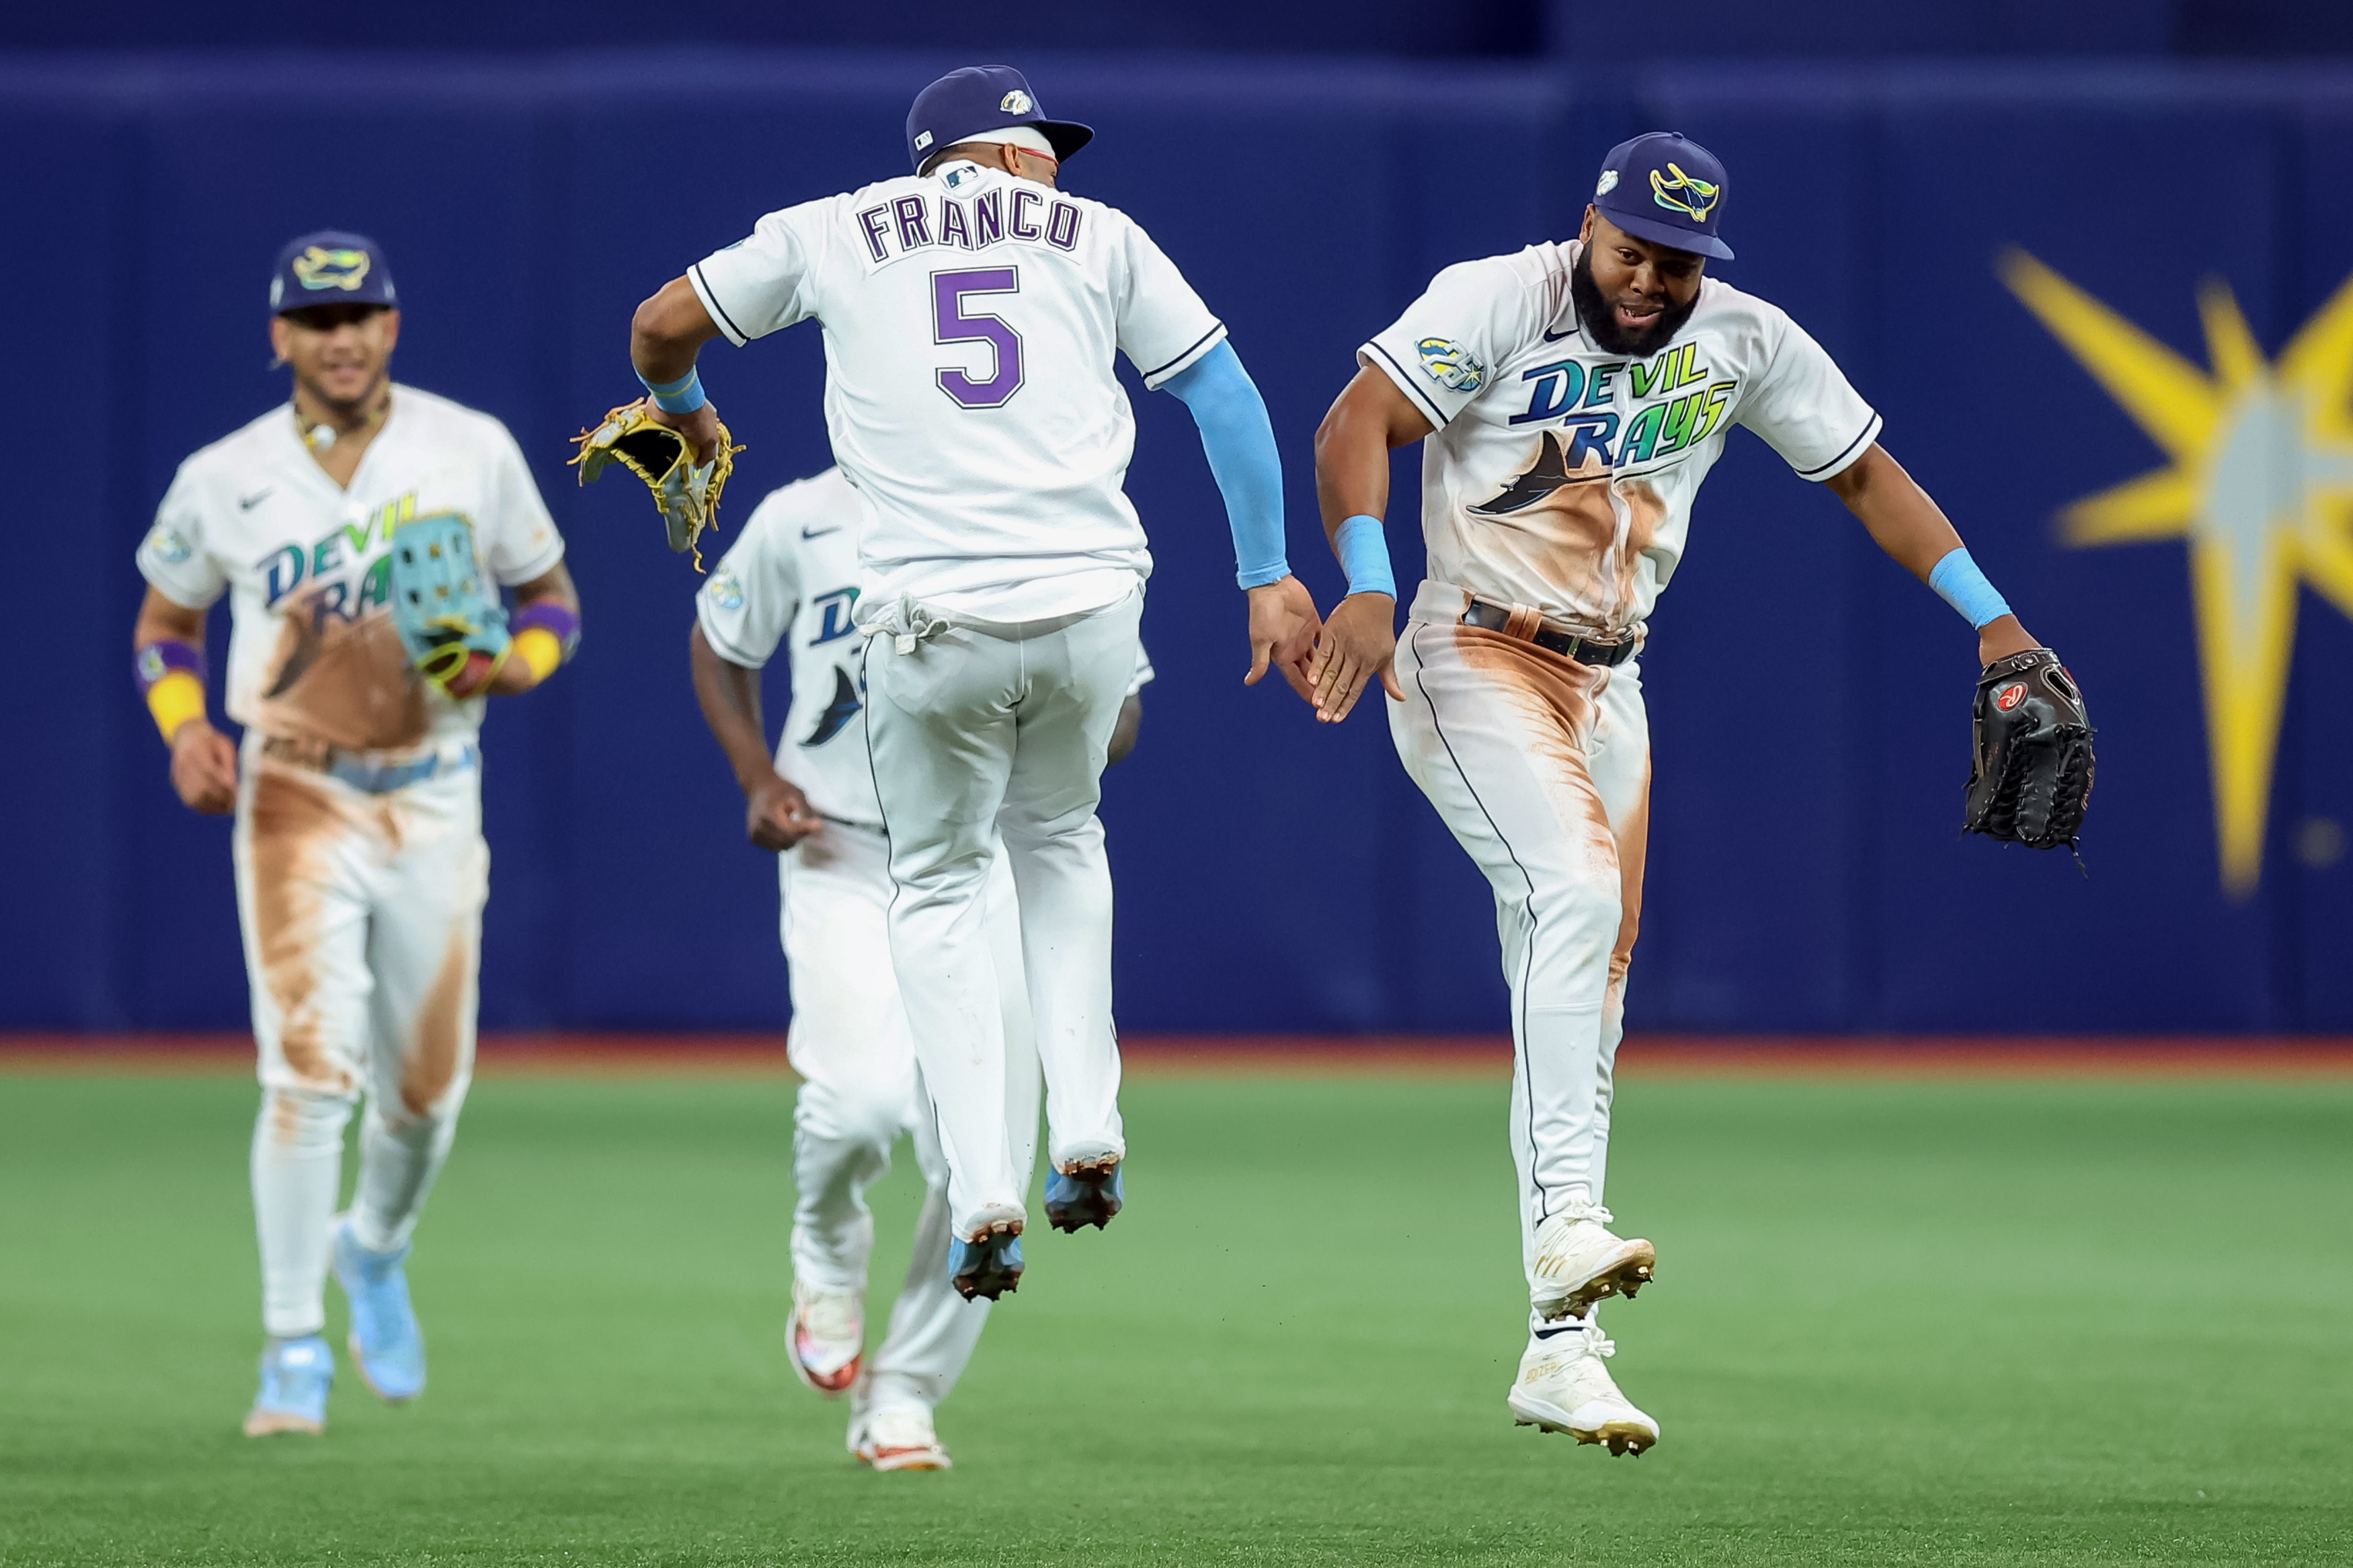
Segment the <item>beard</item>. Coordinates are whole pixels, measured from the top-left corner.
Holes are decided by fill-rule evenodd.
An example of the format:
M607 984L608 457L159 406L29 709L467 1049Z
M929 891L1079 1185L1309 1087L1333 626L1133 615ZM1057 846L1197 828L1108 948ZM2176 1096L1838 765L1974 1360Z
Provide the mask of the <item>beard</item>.
M1669 302L1651 326L1631 332L1620 325L1611 304L1604 300L1591 274L1589 247L1581 250L1571 269L1571 295L1579 318L1591 340L1605 353L1632 358L1645 357L1664 347L1688 321L1700 300L1698 291L1680 305Z

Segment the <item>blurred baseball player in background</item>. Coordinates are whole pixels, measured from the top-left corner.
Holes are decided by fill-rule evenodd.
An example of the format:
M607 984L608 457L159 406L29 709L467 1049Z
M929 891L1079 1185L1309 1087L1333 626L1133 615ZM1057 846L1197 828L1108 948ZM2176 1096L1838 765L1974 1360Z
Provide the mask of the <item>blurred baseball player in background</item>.
M1249 615L1252 683L1271 665L1300 687L1318 622L1311 599L1285 565L1279 461L1264 405L1216 318L1142 228L1116 209L1056 190L1060 163L1088 142L1088 128L1047 119L1018 70L986 66L951 72L916 98L906 130L914 174L768 214L745 239L704 259L638 308L631 357L663 418L705 454L717 450L719 425L696 374L701 347L721 334L738 345L813 317L825 330L830 443L860 502L859 624L867 639L868 740L895 891L889 914L890 947L949 1174L953 1281L962 1293L993 1297L1018 1282L1025 1192L1004 1113L1008 1073L998 971L988 959L985 890L997 860L1009 858L1048 1102L1050 1223L1067 1229L1109 1221L1123 1202L1119 1068L1111 1007L1112 888L1097 807L1099 778L1135 662L1147 541L1121 484L1134 447L1134 416L1113 369L1117 353L1189 405L1228 508Z
M781 929L792 997L789 1058L802 1079L795 1110L794 1315L787 1330L789 1354L801 1379L827 1396L850 1393L849 1450L880 1469L948 1468L933 1417L972 1355L991 1302L964 1300L950 1287L947 1177L922 1086L889 945L890 859L867 749L861 637L854 627L860 501L838 468L769 494L700 592L691 649L695 687L705 716L747 796L747 833L754 846L780 852ZM1035 1161L1039 1083L1009 862L999 853L985 898L984 921L1005 1023L1007 1137L1024 1193ZM880 1350L865 1361L863 1304L874 1226L863 1194L889 1170L891 1147L910 1132L929 1192L918 1221L908 1274ZM763 724L758 672L788 641L791 705L772 757ZM1107 756L1117 763L1134 744L1149 665L1138 663Z
M2030 655L2056 670L1977 568L1936 503L1876 442L1882 423L1819 345L1776 307L1703 274L1707 260L1733 255L1717 234L1726 178L1709 152L1675 133L1648 133L1611 151L1577 240L1448 267L1398 321L1359 349L1360 367L1316 437L1321 509L1351 587L1325 626L1314 673L1320 719L1340 721L1373 678L1387 689L1392 737L1407 768L1493 887L1516 1050L1510 1131L1518 1171L1531 1335L1507 1402L1518 1421L1639 1454L1660 1431L1613 1384L1593 1304L1651 1279L1653 1247L1615 1236L1603 1199L1614 1059L1641 891L1651 765L1638 656L1651 609L1683 552L1693 499L1735 423L1751 427L1804 478L1829 485L1893 558L1926 580L1977 627L1981 663ZM1400 643L1394 635L1395 592L1382 532L1391 449L1425 438L1421 512L1429 562Z
M389 379L401 317L384 251L360 235L322 231L286 246L270 285L269 341L292 374L292 398L183 462L136 558L149 584L134 631L136 675L170 750L173 784L193 810L234 815L234 866L263 1094L250 1154L268 1339L247 1434L322 1431L333 1369L322 1299L330 1261L350 1300L351 1354L372 1389L396 1402L422 1392L427 1364L404 1271L415 1222L449 1147L470 1074L488 854L480 831L478 734L486 695L523 692L553 674L577 639L580 612L559 536L512 437L496 419ZM207 720L204 626L208 607L227 591L234 616L224 705L245 736L234 743ZM367 1101L357 1183L348 1212L336 1215L343 1130L363 1093ZM491 581L514 586L518 610L510 622Z

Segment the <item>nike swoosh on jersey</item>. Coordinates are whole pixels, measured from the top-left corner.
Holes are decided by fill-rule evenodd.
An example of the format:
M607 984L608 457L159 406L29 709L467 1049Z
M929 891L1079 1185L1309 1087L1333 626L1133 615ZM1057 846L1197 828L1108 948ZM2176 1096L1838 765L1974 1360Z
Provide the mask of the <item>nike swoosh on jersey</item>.
M801 537L806 541L826 536L842 531L842 525L838 525L825 530L812 531L805 526L801 531Z
M847 670L838 665L834 668L836 679L836 691L832 701L820 715L810 734L798 743L804 747L813 747L823 744L837 735L860 710L862 706Z
M1545 331L1543 335L1545 342L1556 342L1577 334L1583 329L1579 326L1562 332Z
M239 510L249 510L274 492L274 487L269 487L249 496L239 496L238 500Z

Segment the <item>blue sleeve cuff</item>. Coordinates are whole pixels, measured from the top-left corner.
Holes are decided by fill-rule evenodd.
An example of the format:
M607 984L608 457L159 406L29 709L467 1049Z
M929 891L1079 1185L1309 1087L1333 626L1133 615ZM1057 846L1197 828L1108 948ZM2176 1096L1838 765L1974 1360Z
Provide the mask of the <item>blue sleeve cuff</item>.
M1226 505L1234 544L1238 584L1245 589L1270 584L1290 574L1285 548L1281 463L1263 400L1229 342L1220 342L1196 363L1163 383L1161 387L1185 403L1195 418L1209 466Z
M1334 547L1348 580L1348 594L1382 593L1395 598L1398 593L1381 521L1367 514L1358 514L1345 521L1334 535Z
M1978 630L2012 611L1974 563L1966 547L1952 550L1936 563L1926 579L1928 586L1963 616Z
M709 399L699 381L699 367L691 368L687 375L668 383L655 384L647 380L640 372L638 378L650 394L657 407L674 414L691 412L704 405Z

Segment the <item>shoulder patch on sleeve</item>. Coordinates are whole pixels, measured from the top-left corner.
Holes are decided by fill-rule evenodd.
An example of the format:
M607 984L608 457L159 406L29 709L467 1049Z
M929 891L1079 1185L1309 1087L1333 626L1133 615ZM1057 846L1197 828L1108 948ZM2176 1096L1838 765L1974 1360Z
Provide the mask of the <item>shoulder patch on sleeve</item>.
M165 564L176 565L186 562L194 553L194 546L175 527L164 522L157 522L149 533L144 543L155 559Z
M1466 346L1451 339L1432 336L1420 339L1416 345L1421 369L1430 378L1450 391L1470 393L1478 391L1485 383L1487 369Z
M730 612L742 609L744 602L743 586L731 563L723 560L714 570L702 590L716 608Z

